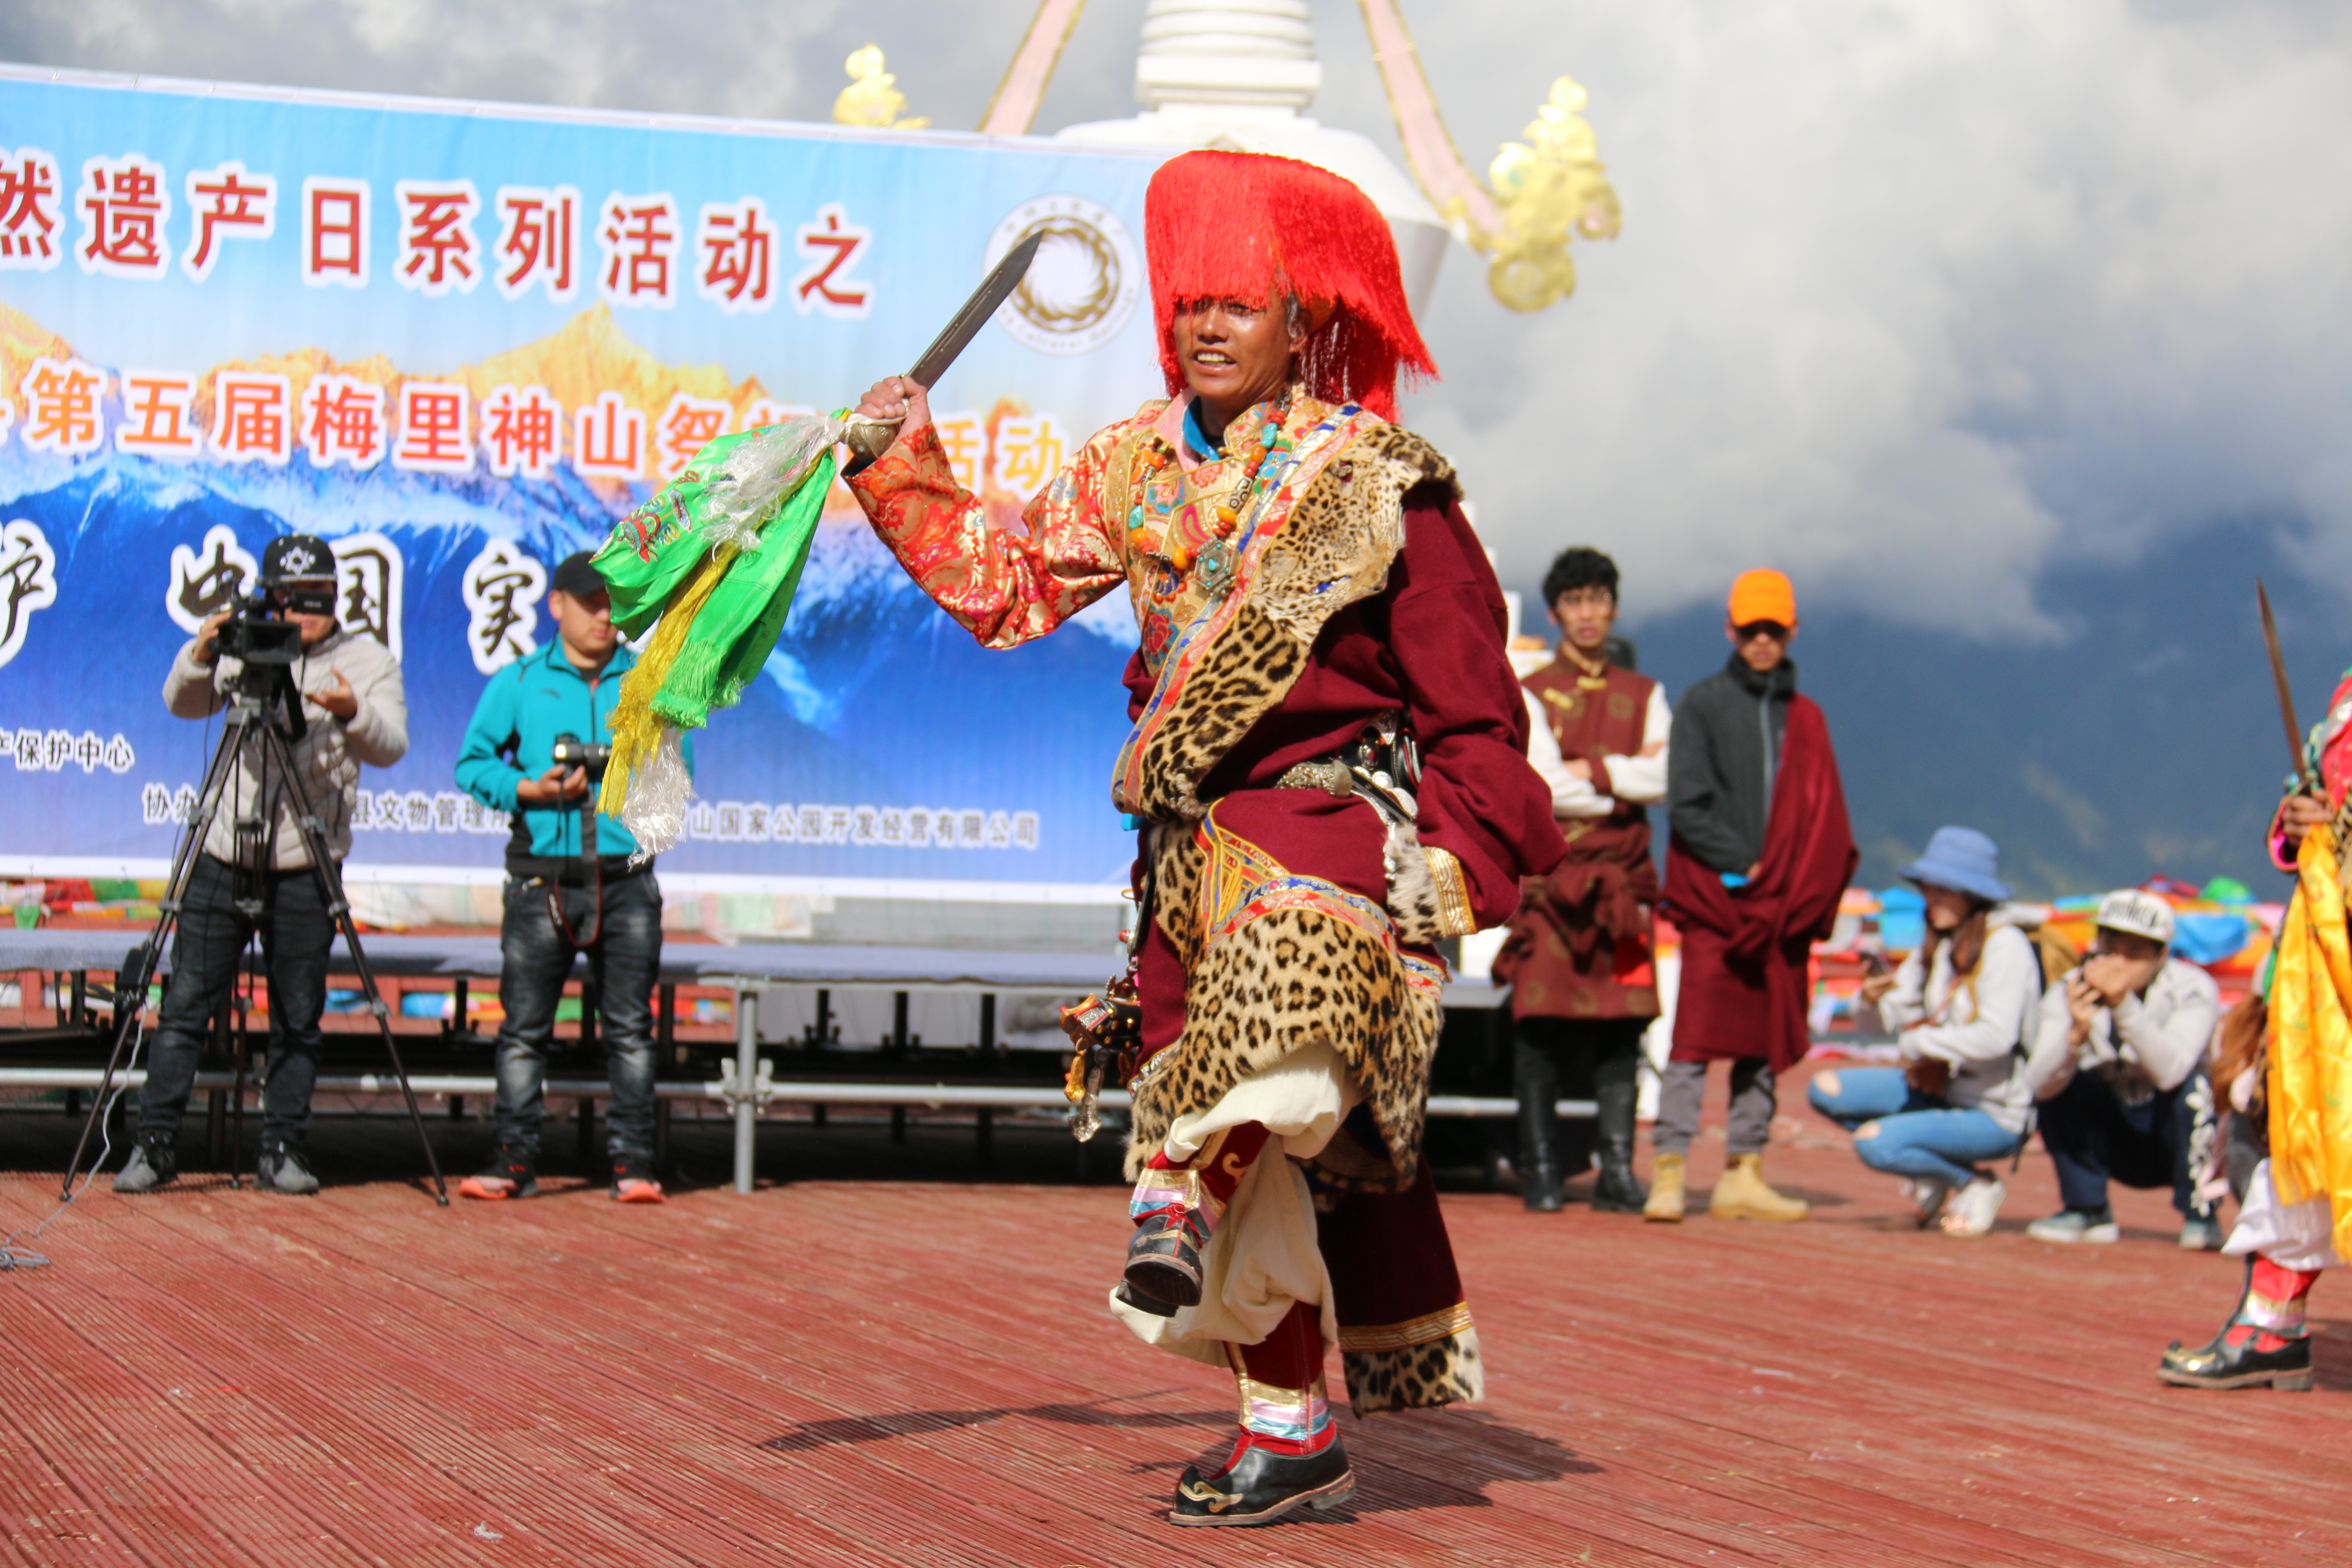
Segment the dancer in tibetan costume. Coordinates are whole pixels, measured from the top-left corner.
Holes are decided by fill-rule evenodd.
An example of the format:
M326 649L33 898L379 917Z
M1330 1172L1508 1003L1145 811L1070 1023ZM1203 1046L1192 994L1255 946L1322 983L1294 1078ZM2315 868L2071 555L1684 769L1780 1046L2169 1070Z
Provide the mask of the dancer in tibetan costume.
M2352 830L2346 800L2352 784L2352 671L2347 671L2307 743L2306 756L2322 794L2292 793L2275 814L2270 838L2273 862L2299 878L2268 975L2266 1029L2252 1066L2214 1085L2253 1126L2262 1155L2245 1185L2239 1215L2223 1251L2248 1259L2239 1306L2213 1339L2194 1349L2175 1342L2162 1356L2158 1376L2169 1384L2222 1389L2262 1386L2307 1392L2315 1384L2305 1300L2321 1273L2352 1255L2352 962L2348 962L2346 868Z
M905 419L894 445L848 480L882 539L928 594L987 647L1011 647L1052 631L1095 599L1124 586L1142 632L1126 678L1132 731L1116 763L1112 802L1142 823L1137 874L1149 910L1136 966L1143 1037L1129 1160L1135 1227L1111 1308L1140 1339L1234 1375L1241 1428L1229 1454L1182 1474L1171 1520L1182 1524L1253 1524L1344 1500L1355 1484L1325 1397L1325 1354L1336 1343L1356 1415L1476 1399L1483 1389L1478 1344L1421 1146L1428 1070L1440 1029L1441 940L1499 921L1561 850L1548 791L1526 761L1526 712L1504 652L1505 605L1443 457L1391 421L1398 369L1433 370L1405 305L1387 224L1356 186L1310 165L1263 155L1196 151L1162 165L1147 195L1147 239L1167 397L1096 434L1025 510L1026 531L992 529L943 457L920 387L890 380L868 392L860 416Z

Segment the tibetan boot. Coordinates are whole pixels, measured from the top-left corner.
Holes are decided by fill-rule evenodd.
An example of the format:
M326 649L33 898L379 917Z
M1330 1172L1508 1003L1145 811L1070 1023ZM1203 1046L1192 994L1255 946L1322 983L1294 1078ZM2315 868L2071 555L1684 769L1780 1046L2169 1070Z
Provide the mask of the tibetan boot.
M1591 1205L1595 1212L1643 1214L1649 1195L1634 1174L1633 1161L1634 1148L1639 1058L1631 1052L1608 1057L1595 1067L1596 1145L1600 1171Z
M2285 1269L2257 1254L2250 1260L2247 1282L2239 1308L2213 1340L2192 1350L2175 1341L2165 1352L2158 1371L2160 1381L2176 1385L2230 1390L2267 1384L2277 1391L2308 1392L2315 1385L2304 1301L2318 1272Z
M1549 1052L1522 1043L1516 1053L1517 1112L1517 1156L1515 1163L1520 1176L1524 1206L1529 1212L1554 1213L1562 1210L1562 1178L1557 1157L1558 1118L1555 1104L1558 1098L1558 1072Z
M1685 1215L1685 1155L1679 1153L1661 1153L1654 1161L1652 1185L1642 1210L1644 1219L1653 1222L1679 1223Z
M1137 1229L1128 1246L1118 1299L1141 1310L1164 1317L1199 1303L1202 1293L1202 1256L1228 1202L1267 1140L1266 1129L1255 1122L1220 1131L1190 1160L1180 1164L1168 1160L1164 1152L1152 1155L1134 1190L1129 1211Z
M1258 1344L1228 1348L1236 1364L1239 1430L1235 1446L1223 1468L1211 1475L1189 1466L1180 1480L1170 1520L1184 1526L1248 1526L1271 1522L1303 1507L1327 1510L1348 1499L1355 1483L1325 1395L1318 1309L1296 1303L1284 1320Z
M1286 1454L1251 1441L1245 1434L1223 1469L1204 1477L1197 1467L1187 1467L1180 1481L1170 1521L1181 1526L1255 1526L1273 1522L1299 1509L1328 1510L1349 1500L1356 1485L1344 1447L1335 1430L1325 1447L1311 1453Z
M1753 1219L1780 1222L1800 1221L1807 1217L1810 1206L1803 1201L1786 1197L1769 1185L1760 1174L1760 1153L1736 1155L1711 1193L1708 1213L1717 1219Z

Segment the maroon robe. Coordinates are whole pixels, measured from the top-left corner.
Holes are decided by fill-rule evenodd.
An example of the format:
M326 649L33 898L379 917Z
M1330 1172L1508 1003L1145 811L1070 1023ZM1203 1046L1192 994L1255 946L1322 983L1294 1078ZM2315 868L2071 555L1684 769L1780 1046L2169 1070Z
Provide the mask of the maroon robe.
M1802 1059L1809 1048L1810 950L1812 942L1829 934L1857 858L1827 723L1817 704L1800 693L1790 699L1759 871L1746 886L1731 889L1675 836L1669 838L1664 906L1684 937L1671 1059L1685 1061L1764 1058L1779 1072Z
M1654 962L1653 919L1659 894L1646 807L1620 800L1606 816L1559 819L1566 854L1548 876L1526 881L1507 940L1492 966L1496 982L1510 985L1513 1016L1578 1018L1655 1017L1659 1012ZM1560 658L1521 682L1539 698L1563 759L1585 758L1593 764L1593 788L1608 794L1605 755L1636 755L1644 742L1644 723L1654 680L1609 665L1597 689L1580 684L1578 669Z

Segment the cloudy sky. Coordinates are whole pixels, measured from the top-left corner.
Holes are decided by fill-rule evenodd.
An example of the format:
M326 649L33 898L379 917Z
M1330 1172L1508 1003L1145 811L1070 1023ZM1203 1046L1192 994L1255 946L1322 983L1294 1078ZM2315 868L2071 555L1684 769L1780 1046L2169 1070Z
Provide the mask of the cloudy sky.
M1406 0L1406 12L1456 141L1476 167L1522 129L1558 73L1578 76L1627 214L1622 239L1581 249L1579 297L1535 319L1512 316L1486 296L1476 257L1451 254L1426 327L1446 376L1407 416L1463 461L1507 580L1529 584L1559 544L1589 539L1619 554L1637 615L1694 607L1745 565L1776 563L1796 574L1805 603L2012 645L2067 646L2082 623L2049 584L2255 524L2316 580L2352 584L2352 6L2121 0L1696 4L1695 0ZM825 119L850 48L878 41L917 111L956 129L974 124L1029 15L1028 0L16 0L0 17L0 58L90 68L604 107ZM1038 125L1127 115L1141 0L1092 0ZM1395 144L1355 5L1314 0L1327 83L1318 117Z

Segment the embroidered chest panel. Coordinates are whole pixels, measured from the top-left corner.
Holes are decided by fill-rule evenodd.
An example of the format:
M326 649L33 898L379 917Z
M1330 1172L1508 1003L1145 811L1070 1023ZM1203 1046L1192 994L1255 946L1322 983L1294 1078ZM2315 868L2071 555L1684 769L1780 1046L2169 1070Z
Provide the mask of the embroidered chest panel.
M1611 665L1601 678L1590 677L1561 658L1525 678L1523 684L1537 696L1563 757L1574 758L1603 753L1631 755L1642 746L1649 694L1654 681Z

